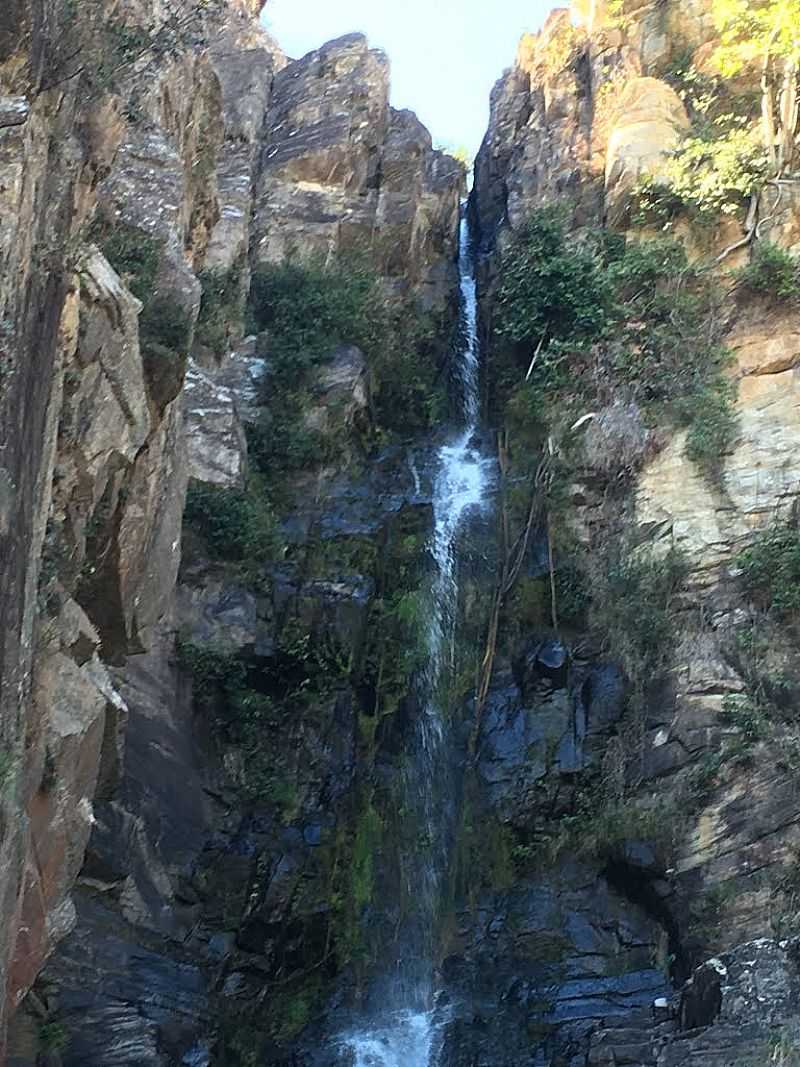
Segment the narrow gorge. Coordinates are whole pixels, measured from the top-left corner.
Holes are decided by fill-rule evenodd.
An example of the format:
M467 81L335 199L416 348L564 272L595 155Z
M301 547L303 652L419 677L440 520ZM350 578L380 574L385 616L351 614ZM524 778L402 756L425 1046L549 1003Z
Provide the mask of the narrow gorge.
M266 30L259 0L5 0L0 23L0 1067L761 1067L800 1064L800 133L798 0L576 0L528 35L493 90L488 128L473 168L439 148L414 113L391 106L389 58L356 32L292 59Z

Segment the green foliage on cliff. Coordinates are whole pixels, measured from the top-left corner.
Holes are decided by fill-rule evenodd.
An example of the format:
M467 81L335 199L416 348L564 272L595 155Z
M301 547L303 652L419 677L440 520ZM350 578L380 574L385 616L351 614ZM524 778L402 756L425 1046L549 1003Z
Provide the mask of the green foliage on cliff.
M245 666L236 653L218 648L210 644L194 642L179 634L175 645L176 659L180 667L192 676L196 687L195 700L205 706L212 702L217 689L236 690L244 685L246 675Z
M219 359L225 355L231 336L241 321L244 305L244 298L241 283L241 268L235 265L230 270L212 269L201 272L198 277L202 290L201 303L195 333L195 342L209 349Z
M800 260L779 246L766 241L759 241L753 248L751 261L737 272L736 276L740 288L748 294L759 294L776 302L787 301L796 301L800 296Z
M756 536L754 543L737 557L737 564L742 570L746 590L759 606L784 619L797 617L800 612L800 533L796 520L785 523L776 523Z
M144 304L151 299L154 290L162 252L163 242L135 228L122 224L111 224L101 219L94 224L90 237L98 243L102 252L133 294Z
M39 1032L39 1041L42 1048L45 1052L52 1053L58 1053L64 1051L68 1045L70 1040L69 1034L64 1024L57 1020L49 1020L41 1024Z
M253 274L248 309L248 330L263 334L265 355L271 368L265 386L273 397L277 393L288 401L283 405L285 416L262 450L266 462L306 464L324 443L317 439L306 447L284 449L280 445L290 422L297 426L310 399L305 394L311 372L343 345L355 345L365 354L371 375L373 415L379 427L405 436L430 428L445 408L439 374L442 325L407 298L388 299L368 260L353 257L328 264L319 258L258 267Z
M268 351L273 378L280 382L288 378L294 380L318 364L338 346L351 343L364 348L371 332L369 317L375 283L365 266L351 266L343 270L339 265L328 268L322 260L315 259L307 262L287 262L276 265L261 265L253 272L249 300L249 332L268 332Z
M532 216L502 261L499 286L496 294L494 328L497 336L517 344L546 346L553 341L584 343L601 334L606 325L609 311L608 290L596 247L567 243L564 214L559 210L545 209Z
M139 318L139 337L142 360L149 391L156 403L161 406L176 396L180 388L187 359L192 330L192 320L187 310L170 295L158 293L156 287L163 251L163 241L131 226L99 218L92 226L90 235L129 289L143 303Z
M726 130L717 124L705 126L697 132L688 134L665 165L662 177L657 181L645 176L638 184L634 194L634 222L646 225L656 221L668 222L678 215L687 214L699 222L712 224L721 215L742 214L752 194L762 187L767 176L767 169L763 147L752 128L738 125Z
M577 240L568 234L560 213L547 208L536 214L503 255L495 303L495 405L505 409L514 438L534 445L546 433L563 435L575 419L614 400L638 405L651 425L664 424L689 429L688 455L712 476L735 434L732 388L723 372L729 356L719 343L715 289L701 271L689 264L682 244L669 238L630 243L602 231L590 231Z
M203 537L211 553L218 558L257 565L275 557L279 544L276 521L263 487L259 480L251 477L245 490L219 487L205 483L191 482L187 494L184 521Z
M605 636L608 646L624 668L632 687L634 700L640 700L648 685L659 678L670 663L676 639L675 624L676 598L685 581L688 571L687 559L673 547L661 556L617 545L609 547L605 556L593 562L589 577L591 592L589 623Z

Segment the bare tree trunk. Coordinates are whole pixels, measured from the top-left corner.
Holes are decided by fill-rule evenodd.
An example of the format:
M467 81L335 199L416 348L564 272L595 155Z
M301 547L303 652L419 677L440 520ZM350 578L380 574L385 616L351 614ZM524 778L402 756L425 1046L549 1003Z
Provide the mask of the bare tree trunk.
M769 53L764 58L762 66L761 85L761 91L762 95L761 104L762 133L767 154L771 176L775 176L778 172L778 158L776 148L776 133L775 122L774 93L770 78L771 63Z
M798 72L798 64L796 60L786 59L784 67L784 75L779 100L779 113L780 133L778 155L778 176L791 169L795 152L795 139L798 122L798 94L797 90Z

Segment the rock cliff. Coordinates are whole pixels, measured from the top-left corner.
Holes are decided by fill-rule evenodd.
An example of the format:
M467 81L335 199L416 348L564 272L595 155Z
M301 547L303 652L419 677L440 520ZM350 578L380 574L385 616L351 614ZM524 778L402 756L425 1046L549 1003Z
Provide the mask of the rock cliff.
M443 813L439 838L422 818L414 760L428 662L437 456L454 398L449 383L458 318L458 222L465 175L412 114L389 106L389 60L356 33L291 61L259 24L259 0L10 1L0 16L0 1062L16 1066L350 1067L341 1029L380 1010L402 964L402 931L416 923L424 860L444 842L441 878L420 944L432 945L437 1001L431 1015L443 1067L793 1063L798 1054L798 672L797 364L800 357L797 172L765 172L755 137L760 79L748 65L729 78L716 69L713 0L591 2L553 13L496 86L469 207L480 285L487 464L499 455L498 491L454 533L453 581L461 595L437 705L447 714L447 749L424 796Z
M316 951L303 937L320 937L321 905L297 900L297 877L311 862L330 875L312 847L336 836L336 804L352 806L357 712L346 680L324 692L312 723L283 724L271 743L297 757L297 820L277 817L286 795L269 802L260 822L237 790L243 743L221 752L218 737L193 704L187 660L174 652L177 630L190 651L207 641L219 656L244 650L254 673L281 656L301 666L305 657L279 636L285 625L301 643L313 627L331 628L358 652L375 598L372 562L361 574L287 564L244 576L193 541L182 585L177 584L187 483L240 494L251 479L242 417L261 411L266 348L240 347L251 276L263 263L318 260L322 270L351 253L380 284L377 300L408 300L440 318L451 315L463 170L433 146L414 115L389 108L389 62L355 34L292 63L259 25L260 3L103 4L37 0L6 5L0 18L0 619L4 636L0 664L0 937L1 1035L13 1017L12 1041L0 1060L21 1064L59 1055L64 1063L208 1062L210 1044L227 1026L213 1002L222 987L264 997L259 973L285 976L291 952L304 960ZM355 348L319 371L316 425L329 432L368 411L371 368ZM400 523L407 486L399 497L376 497L367 521L385 561L389 526ZM265 1040L293 1033L291 1002L264 1027ZM232 937L247 911L248 932L238 937L246 968L228 968ZM267 933L276 924L296 924L292 945ZM324 503L310 501L314 524L324 519ZM20 1007L49 958L46 974Z
M671 3L578 6L552 14L539 35L523 38L515 64L494 87L490 126L478 156L470 208L482 249L483 311L495 381L494 418L507 427L510 470L517 480L528 476L521 448L537 436L557 459L543 482L549 515L541 546L505 613L507 632L482 720L475 803L481 817L506 828L509 852L482 874L484 891L460 911L450 964L456 988L472 1001L474 1020L461 1018L453 1029L454 1063L491 1062L492 1047L513 1048L504 1063L528 1063L534 1029L541 1063L598 1064L736 1063L791 1060L797 1019L780 994L763 990L760 1008L731 1020L727 1013L744 993L699 992L715 966L724 986L734 972L730 959L758 961L789 949L796 919L785 894L795 869L797 815L786 745L794 744L793 638L787 615L763 614L748 569L766 541L792 525L797 492L797 300L780 301L773 286L747 287L764 244L796 254L795 173L784 173L781 187L758 183L727 210L710 209L674 178L684 150L698 134L697 88L723 95L746 127L756 82L746 71L733 89L711 71L716 38L711 3ZM665 362L648 363L642 392L635 383L648 351L665 361L652 310L633 313L633 349L622 317L611 334L595 333L586 359L574 326L561 327L562 347L548 350L547 322L528 338L507 312L519 290L508 279L528 241L545 241L544 230L527 231L530 218L551 219L553 205L562 208L563 249L590 248L598 233L636 255L682 243L686 269L714 278L714 331L725 370L719 388L731 400L731 432L713 455L713 471L697 460L696 431L669 420L670 397L691 390L691 345L684 345L660 409L649 407ZM619 619L600 593L639 604L635 627L648 625L644 600L617 578L673 553L686 569L659 681L648 677L635 715L605 657L620 660ZM616 829L587 846L584 829L565 846L565 817L580 820L613 810ZM588 601L575 612L575 559L588 585ZM707 954L732 953L698 971L676 1000L669 999ZM755 695L782 677L787 683L785 702ZM554 625L564 670L554 676L549 666ZM538 617L539 636L526 644L518 623ZM554 820L564 853L544 858ZM549 569L556 567L552 596L535 583ZM634 354L618 378L614 362L624 349ZM747 706L760 721L754 729L739 714ZM653 276L643 283L655 297L663 283ZM794 581L784 571L774 584L791 588ZM714 417L707 407L701 419L707 431Z

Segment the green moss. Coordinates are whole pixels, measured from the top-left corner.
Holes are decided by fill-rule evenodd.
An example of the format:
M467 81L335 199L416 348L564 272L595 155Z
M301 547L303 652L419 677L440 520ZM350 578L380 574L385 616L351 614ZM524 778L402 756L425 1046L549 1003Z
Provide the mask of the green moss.
M357 824L352 857L351 876L352 899L357 910L372 902L374 889L374 865L375 855L379 851L383 834L383 821L370 802L363 810Z

